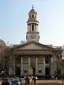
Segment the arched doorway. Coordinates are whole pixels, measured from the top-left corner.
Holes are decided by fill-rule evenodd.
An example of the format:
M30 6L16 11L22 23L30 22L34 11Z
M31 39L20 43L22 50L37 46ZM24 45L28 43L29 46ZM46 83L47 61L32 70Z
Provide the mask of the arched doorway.
M48 76L50 76L50 69L51 68L47 67L45 69L45 74Z
M46 67L45 70L45 76L46 74L45 78L47 79L50 79L50 67Z

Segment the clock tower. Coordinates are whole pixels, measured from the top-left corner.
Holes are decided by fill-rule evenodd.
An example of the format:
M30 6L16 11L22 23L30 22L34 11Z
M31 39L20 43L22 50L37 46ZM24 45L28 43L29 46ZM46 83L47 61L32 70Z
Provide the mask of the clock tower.
M27 27L27 31L26 36L27 42L34 41L39 42L39 38L40 38L38 30L38 26L39 22L37 18L37 13L32 5L32 8L29 13L28 16Z

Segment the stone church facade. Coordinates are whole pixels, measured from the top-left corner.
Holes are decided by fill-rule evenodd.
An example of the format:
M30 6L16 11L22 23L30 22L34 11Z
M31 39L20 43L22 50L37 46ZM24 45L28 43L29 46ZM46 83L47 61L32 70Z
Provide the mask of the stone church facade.
M10 61L9 59L11 67L9 67L9 73L10 75L14 74L23 76L28 74L30 73L28 73L30 68L32 67L33 71L33 74L38 76L42 76L46 75L50 76L54 75L57 70L57 68L60 66L56 65L60 63L56 63L58 62L56 61L61 59L61 55L59 54L61 54L61 50L56 50L51 47L50 47L46 45L41 44L37 42L32 41L27 43L26 43L22 45L16 46L14 51L12 56L11 54L9 57Z
M13 55L10 55L10 63L13 64L12 67L9 67L9 72L10 76L12 74L23 75L27 75L30 68L31 66L33 70L33 74L36 75L42 76L47 75L51 76L54 75L57 70L57 63L56 59L57 60L60 55L61 57L61 50L55 49L51 46L46 45L39 43L40 36L39 35L38 26L39 22L37 17L37 13L34 8L33 6L28 15L27 27L27 31L26 36L27 42L21 45L15 46L15 48L13 52Z
M58 67L61 73L61 68L59 67L59 63L57 63L61 60L61 56L62 52L61 48L54 48L53 46L47 45L46 45L39 43L39 39L40 39L38 28L39 22L37 16L38 16L36 11L35 10L33 6L28 15L27 27L27 31L26 36L27 42L20 45L14 45L14 46L10 48L8 46L7 50L8 48L12 50L8 51L11 52L7 55L5 56L8 56L8 74L11 75L19 75L23 76L29 74L29 70L31 67L33 71L33 75L42 76L46 75L50 76L55 75L55 72L57 72Z

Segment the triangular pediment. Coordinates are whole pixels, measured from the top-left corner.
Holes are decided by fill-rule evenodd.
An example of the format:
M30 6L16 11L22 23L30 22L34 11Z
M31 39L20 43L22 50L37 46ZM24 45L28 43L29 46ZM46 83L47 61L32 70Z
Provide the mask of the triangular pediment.
M35 50L48 50L52 48L46 45L41 44L37 42L28 42L24 44L17 47L17 50L22 50L26 49Z

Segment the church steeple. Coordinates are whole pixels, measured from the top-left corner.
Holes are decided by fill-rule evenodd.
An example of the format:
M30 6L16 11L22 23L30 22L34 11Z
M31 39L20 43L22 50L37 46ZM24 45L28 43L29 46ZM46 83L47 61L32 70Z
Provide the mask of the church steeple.
M39 42L39 37L38 26L39 22L37 17L37 13L34 8L34 5L32 5L32 8L29 12L27 24L27 32L26 36L27 42L34 41Z

